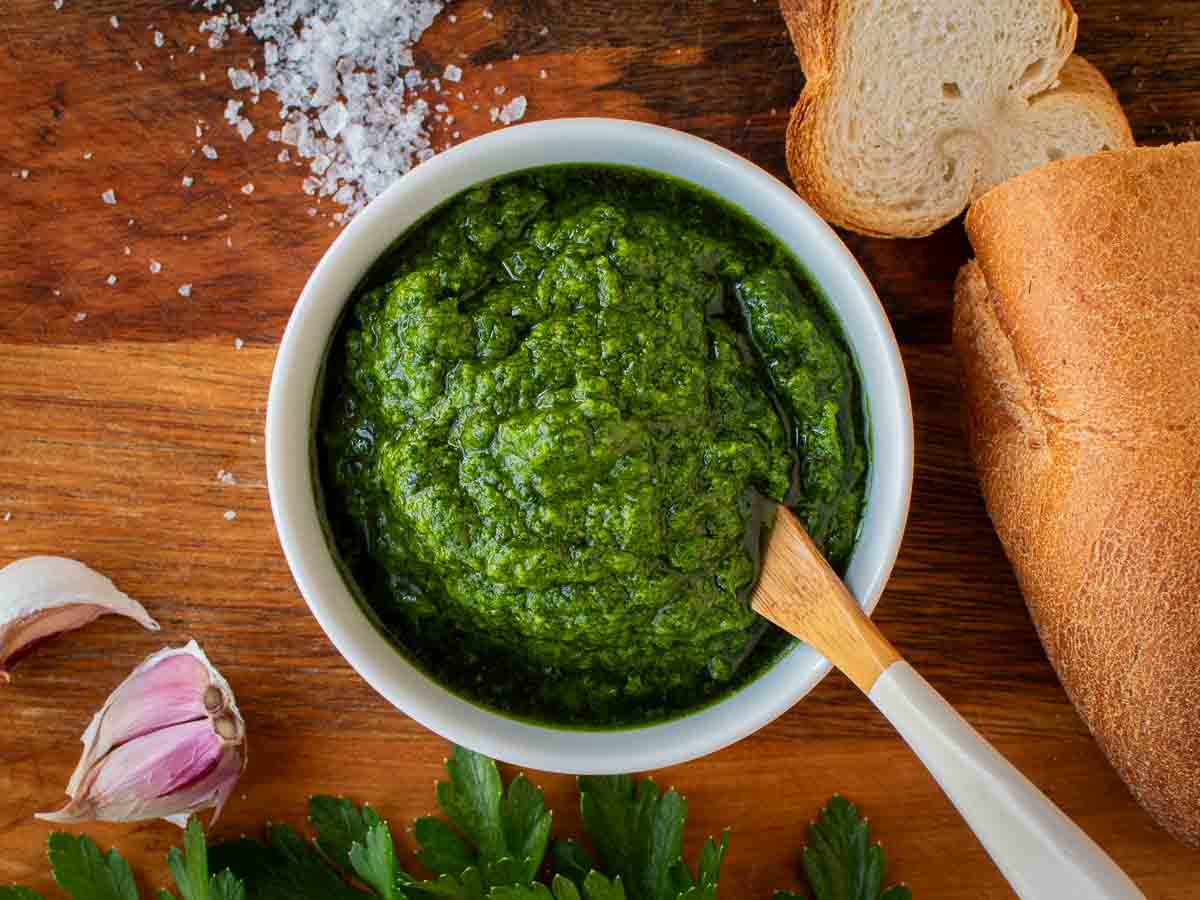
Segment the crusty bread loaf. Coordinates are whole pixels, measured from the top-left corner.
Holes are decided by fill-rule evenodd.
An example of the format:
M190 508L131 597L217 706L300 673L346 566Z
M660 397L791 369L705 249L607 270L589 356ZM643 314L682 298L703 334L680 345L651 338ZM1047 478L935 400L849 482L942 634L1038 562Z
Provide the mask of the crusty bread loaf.
M1096 69L1073 53L1078 19L1067 0L991 0L987 3L964 3L959 0L910 0L882 5L872 0L781 0L781 7L807 79L786 133L788 166L799 193L827 220L842 227L880 236L922 236L947 223L994 184L1051 160L1134 145L1129 125L1111 88Z
M1190 843L1200 843L1200 204L1194 202L1200 181L1200 142L1170 147L1105 153L1049 164L996 187L971 207L965 223L977 258L962 269L957 282L954 341L964 368L968 437L990 515L1010 558L1045 649L1077 709L1136 798L1171 832Z

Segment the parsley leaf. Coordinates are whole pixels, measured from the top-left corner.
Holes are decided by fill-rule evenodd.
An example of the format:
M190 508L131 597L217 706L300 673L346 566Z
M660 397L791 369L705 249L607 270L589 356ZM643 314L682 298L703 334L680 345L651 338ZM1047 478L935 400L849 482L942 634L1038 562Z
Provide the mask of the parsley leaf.
M363 843L355 842L349 852L349 858L354 870L363 881L375 890L378 895L386 900L403 900L404 895L397 886L398 869L396 863L394 843L386 823L378 822L369 829Z
M322 795L312 796L309 802L309 822L317 833L316 844L334 865L346 871L351 871L350 850L354 843L364 844L368 830L382 821L370 806L358 806L345 799Z
M329 866L321 852L311 843L287 826L273 825L268 827L267 843L245 838L213 847L209 853L210 864L217 868L227 868L245 883L247 894L255 900L366 900L375 896L359 890L348 884Z
M911 900L911 892L905 886L895 886L883 892L882 885L886 859L880 844L869 845L869 827L867 821L859 816L856 806L843 798L834 796L808 830L808 843L803 852L803 863L815 900Z
M491 759L461 747L455 747L453 757L446 763L450 781L437 783L436 795L442 811L465 838L466 843L443 822L428 816L416 821L416 838L422 845L417 857L440 875L459 876L471 867L477 868L487 886L517 885L532 882L542 864L548 844L552 814L545 809L543 794L522 775L517 775L505 792L497 767Z
M675 900L688 885L678 867L681 863L684 825L687 813L686 801L674 790L661 794L649 778L635 784L628 775L580 777L579 783L583 821L600 862L599 869L620 876L631 900Z
M168 864L177 887L183 900L246 900L245 885L231 872L226 870L210 878L207 857L207 847L203 829L198 819L191 817L184 833L184 851L172 847L168 854ZM173 894L164 890L159 893L159 900L174 900Z
M48 855L54 877L59 886L75 900L138 900L138 894L131 870L124 858L114 848L105 856L91 839L85 836L76 837L65 833L51 833L48 844Z
M16 885L9 886L0 886L0 900L45 900L41 895L28 888Z
M459 876L443 875L435 881L427 881L416 883L410 886L413 892L421 896L444 897L454 900L483 900L487 895L487 888L477 868L471 867L462 872Z

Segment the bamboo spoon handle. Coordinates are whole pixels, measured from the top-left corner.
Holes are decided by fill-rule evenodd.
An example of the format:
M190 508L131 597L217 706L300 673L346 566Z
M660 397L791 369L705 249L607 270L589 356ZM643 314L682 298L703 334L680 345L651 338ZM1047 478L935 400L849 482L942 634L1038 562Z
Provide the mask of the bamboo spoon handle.
M780 507L767 549L763 570L751 601L754 610L816 648L863 690L915 752L976 835L1021 900L1143 900L1145 896L1105 852L987 742L900 655L863 612L791 513Z

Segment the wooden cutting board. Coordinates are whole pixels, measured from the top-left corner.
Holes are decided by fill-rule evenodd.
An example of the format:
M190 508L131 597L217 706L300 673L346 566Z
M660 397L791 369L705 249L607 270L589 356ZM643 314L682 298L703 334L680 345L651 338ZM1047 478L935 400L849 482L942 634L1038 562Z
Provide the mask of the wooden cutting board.
M77 757L79 733L111 689L148 652L195 636L233 684L249 725L250 767L215 836L256 832L267 818L302 825L306 796L318 790L370 801L389 818L409 862L413 838L401 824L430 811L447 744L387 705L356 676L325 639L294 587L275 539L264 481L262 421L275 346L306 275L336 234L328 201L310 218L301 168L275 161L279 146L264 139L277 111L270 97L248 112L259 130L245 144L222 120L230 65L244 65L255 45L242 36L215 52L196 29L203 16L181 0L64 0L5 0L0 5L0 186L0 563L39 552L74 556L110 575L163 622L157 636L108 619L43 649L0 695L0 884L16 880L54 895L43 856L48 828L30 816L57 806ZM904 548L877 617L881 627L949 700L1127 869L1152 899L1200 897L1200 856L1157 830L1108 767L1055 680L984 511L960 433L957 370L949 348L952 277L969 252L959 225L920 241L891 242L846 236L887 306L909 370L917 428L915 498ZM723 144L785 178L783 129L803 81L777 8L770 0L462 0L436 22L419 47L418 63L431 75L452 61L465 69L453 127L464 138L490 130L497 85L529 99L528 120L580 114L630 117L684 129ZM654 775L689 798L688 848L727 825L734 830L722 893L729 898L768 898L773 888L796 888L805 826L835 791L859 803L888 852L891 876L908 882L917 898L1000 898L1012 896L981 848L908 750L846 680L835 674L781 719L725 752ZM1143 143L1195 138L1200 111L1200 39L1194 0L1089 0L1081 11L1080 47L1112 80ZM164 822L86 829L128 855L147 892L165 880L164 854L179 833ZM571 778L539 774L562 834L578 833L577 803ZM198 154L197 119L220 158L211 162Z

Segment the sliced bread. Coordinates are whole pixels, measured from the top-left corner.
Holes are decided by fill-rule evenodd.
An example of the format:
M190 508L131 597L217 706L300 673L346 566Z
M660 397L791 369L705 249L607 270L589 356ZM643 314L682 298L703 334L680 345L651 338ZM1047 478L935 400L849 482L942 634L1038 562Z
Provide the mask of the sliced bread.
M995 0L986 4L944 0L781 0L781 6L808 81L793 111L787 134L788 167L799 193L832 224L878 236L913 237L927 234L955 218L968 204L1001 181L1052 160L1134 145L1130 129L1113 90L1095 68L1073 53L1078 19L1067 0Z

